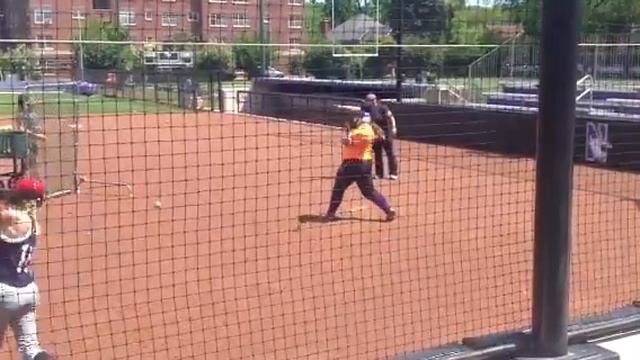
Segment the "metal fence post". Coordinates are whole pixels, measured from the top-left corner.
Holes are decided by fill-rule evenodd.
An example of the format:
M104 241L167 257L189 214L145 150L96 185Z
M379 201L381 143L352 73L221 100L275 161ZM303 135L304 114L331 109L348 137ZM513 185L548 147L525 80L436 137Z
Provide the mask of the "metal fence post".
M217 84L218 90L217 88L218 93L219 105L219 111L222 113L226 112L225 111L225 101L224 94L220 72L217 72Z
M539 94L539 116L537 124L537 155L533 297L532 312L532 351L534 356L543 357L564 356L568 351L568 304L570 265L570 244L574 140L579 17L579 0L560 1L554 0L544 0L542 14L541 68Z

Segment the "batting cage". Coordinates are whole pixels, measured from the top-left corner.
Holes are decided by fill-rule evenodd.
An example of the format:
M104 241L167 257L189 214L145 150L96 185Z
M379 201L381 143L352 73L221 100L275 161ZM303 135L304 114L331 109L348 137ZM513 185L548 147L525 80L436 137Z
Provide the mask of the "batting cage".
M640 180L638 155L640 151L640 48L634 23L640 23L639 8L630 2L586 3L580 12L575 1L494 2L430 0L240 1L132 1L94 2L94 6L20 4L0 10L12 25L4 27L0 64L0 260L0 299L0 326L11 317L0 357L42 358L43 351L63 359L267 359L414 360L627 359L611 338L633 342L636 356L640 324ZM35 207L23 208L22 198L35 199Z
M19 129L42 135L42 138L34 138L29 143L30 152L29 157L30 164L25 171L28 175L42 178L46 181L48 192L54 194L65 192L76 192L78 188L78 147L79 112L80 100L76 97L81 95L78 90L81 85L75 82L62 82L55 83L27 85L18 96L19 113L17 118Z

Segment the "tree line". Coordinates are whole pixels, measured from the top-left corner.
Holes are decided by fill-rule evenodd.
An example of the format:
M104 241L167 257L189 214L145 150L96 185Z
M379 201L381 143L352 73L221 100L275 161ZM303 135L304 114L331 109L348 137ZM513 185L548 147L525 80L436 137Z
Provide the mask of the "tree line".
M542 0L488 0L493 6L467 6L465 0L367 0L340 0L333 11L337 25L360 13L374 15L375 8L371 4L379 3L378 13L382 22L390 25L396 30L400 30L399 19L404 18L404 33L426 34L453 41L462 40L471 44L474 40L472 36L464 39L447 37L460 31L460 26L477 25L482 22L488 25L520 25L528 35L535 36L540 34L540 24ZM586 36L600 34L628 33L640 26L640 2L636 0L583 0L583 26L582 31ZM325 17L330 18L332 14L331 1L309 0L307 10L312 13L320 13Z
M514 29L521 30L533 40L540 34L540 14L542 0L493 0L494 6L468 6L464 0L339 0L333 10L329 0L307 0L305 7L305 36L303 43L326 44L322 47L303 47L304 56L284 55L276 47L264 46L268 63L277 67L284 62L289 67L283 71L320 77L356 77L378 78L391 75L398 54L396 48L383 46L398 43L398 33L403 33L402 70L408 77L419 77L424 73L432 73L444 76L464 76L468 65L491 49L485 47L443 48L411 47L416 44L464 44L468 45L497 44L514 35ZM379 56L344 58L332 56L333 50L325 32L325 21L333 17L337 26L359 14L366 14L389 26L392 31L380 39ZM583 34L592 39L610 34L629 34L640 25L640 0L585 0L583 10ZM197 46L193 48L196 68L228 72L238 69L255 74L262 63L262 47L231 44L227 46ZM84 68L131 70L142 70L143 64L144 48L122 44L75 44L76 59L82 50ZM127 29L111 23L89 21L81 37L87 40L106 40L125 43L131 39ZM29 71L34 67L32 58L20 55L28 51L21 48L0 60L3 69ZM239 44L258 43L259 39L253 35L236 40Z
M388 76L397 71L395 63L398 56L396 48L383 46L400 43L398 34L402 34L402 62L401 71L406 77L424 78L434 74L442 76L464 76L470 63L485 53L489 48L484 47L450 48L432 48L411 46L419 45L465 44L469 45L492 44L502 41L501 36L491 25L506 24L507 12L503 7L485 8L466 6L465 0L381 0L365 2L361 0L340 0L333 9L330 1L310 0L306 7L307 29L307 39L313 43L329 43L323 28L323 19L333 19L333 26L337 26L359 14L365 14L390 28L391 32L380 39L379 55L366 58L335 58L331 56L333 48L310 48L305 57L305 67L311 74L321 77L346 77L350 76L376 78Z
M99 21L89 21L83 32L83 40L99 40L108 41L108 43L88 43L75 45L76 58L79 62L81 52L84 67L88 69L109 69L131 71L142 70L144 65L143 60L145 48L140 46L126 43L132 40L127 29L112 23ZM221 72L227 72L233 69L244 69L250 72L255 72L260 67L262 55L260 47L252 46L233 45L229 47L225 46L213 46L199 45L192 47L181 45L175 46L163 46L161 50L174 51L193 51L195 62L194 66L199 69L214 69ZM259 43L256 38L244 36L236 40L240 44ZM183 35L174 36L175 42L185 42L194 41ZM267 58L271 57L272 50L267 49Z
M589 38L595 35L627 34L635 30L640 24L640 3L636 0L585 0L583 3L583 20L582 33ZM539 36L541 27L540 15L542 0L499 0L498 6L512 13L514 22L518 23L522 25L526 33L532 36Z
M407 76L416 76L420 72L463 72L465 65L484 53L485 48L454 50L416 49L410 46L416 44L469 43L468 35L473 34L472 43L492 42L492 34L485 25L487 18L499 19L502 15L502 10L488 11L483 18L473 7L464 7L464 0L379 0L379 10L360 0L340 0L335 11L335 23L339 24L358 14L379 15L381 23L389 25L394 33L380 39L382 44L390 44L395 42L393 34L397 34L401 27L406 34L403 43L409 45L404 52L404 63L403 70ZM265 46L267 62L277 67L281 63L287 63L286 72L324 77L348 78L353 77L380 77L388 75L395 59L395 49L381 47L379 56L366 58L336 58L321 26L325 19L332 16L331 1L308 0L305 17L306 31L304 43L327 43L325 47L306 47L303 56L281 55L275 47ZM262 62L262 48L258 46L245 46L232 44L228 46L198 46L194 48L196 68L229 72L239 69L251 74L257 74ZM143 66L143 48L134 46L108 43L76 45L76 55L82 51L84 68L95 69L141 70ZM112 23L97 21L89 21L81 37L86 40L104 40L125 43L131 39L127 29ZM259 43L258 37L244 36L235 41L239 44ZM404 21L397 21L401 16Z
M397 34L403 33L403 54L402 71L408 76L415 76L424 70L444 76L464 76L468 65L491 49L489 48L415 48L412 44L464 44L469 45L498 44L520 33L530 42L535 43L540 34L542 0L492 0L493 6L467 6L466 0L371 0L367 2L360 0L341 0L333 9L330 1L309 0L306 17L313 19L307 27L308 38L313 42L325 42L321 20L333 18L336 26L358 14L378 15L381 23L389 25L392 31L391 36L382 40L383 45L397 43ZM634 42L630 36L640 25L640 0L585 0L583 6L583 36L591 42ZM365 59L329 58L329 49L315 48L306 57L307 69L322 76L327 76L328 69L347 68L357 68L368 76L379 77L382 70L393 66L397 54L393 48L381 48L379 56ZM370 5L376 3L380 6L376 9Z

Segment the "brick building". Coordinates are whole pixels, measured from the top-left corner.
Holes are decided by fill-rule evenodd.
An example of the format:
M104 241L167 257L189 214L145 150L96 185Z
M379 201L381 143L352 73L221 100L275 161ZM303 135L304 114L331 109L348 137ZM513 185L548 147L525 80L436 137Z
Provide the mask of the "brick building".
M159 43L166 41L207 41L232 43L242 37L258 38L260 27L259 18L261 2L263 7L265 26L265 32L269 42L283 44L296 44L301 42L304 32L303 28L304 0L19 0L0 0L0 34L2 38L17 39L24 38L40 40L44 42L33 45L45 62L51 63L72 57L71 44L54 44L45 42L48 40L77 38L87 21L92 18L115 22L129 30L132 40Z

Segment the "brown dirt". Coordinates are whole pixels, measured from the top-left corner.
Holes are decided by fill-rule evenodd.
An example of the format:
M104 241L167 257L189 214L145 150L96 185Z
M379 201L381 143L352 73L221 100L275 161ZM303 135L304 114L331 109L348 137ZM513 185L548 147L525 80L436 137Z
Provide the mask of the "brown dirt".
M81 194L50 201L41 216L45 235L35 261L43 301L39 315L40 337L44 345L66 359L379 359L471 336L528 325L529 320L533 231L534 163L438 146L398 142L402 177L399 182L379 181L379 188L399 211L399 218L390 224L378 221L384 217L352 187L341 208L352 219L330 224L297 222L300 215L318 215L326 210L334 175L340 160L339 130L228 114L209 113L197 115L143 115L81 119L80 171L91 179L132 183L134 195L131 199L125 189L93 183L83 184ZM640 260L638 209L628 198L637 195L637 176L576 166L572 303L573 317L602 312L640 297ZM4 352L15 353L12 337ZM163 202L161 210L153 207L156 200Z

